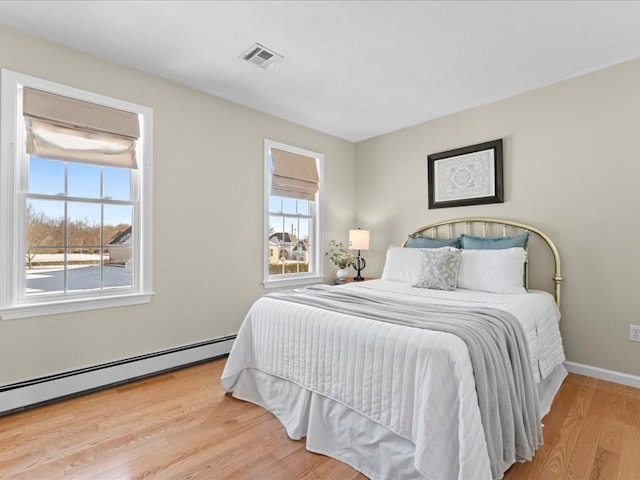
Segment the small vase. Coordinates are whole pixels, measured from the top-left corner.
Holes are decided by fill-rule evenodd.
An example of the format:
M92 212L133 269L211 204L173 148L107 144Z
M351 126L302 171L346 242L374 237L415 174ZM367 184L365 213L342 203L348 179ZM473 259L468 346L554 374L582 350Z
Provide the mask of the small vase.
M338 282L341 283L345 281L349 274L348 273L348 269L346 268L342 268L338 270L336 274Z

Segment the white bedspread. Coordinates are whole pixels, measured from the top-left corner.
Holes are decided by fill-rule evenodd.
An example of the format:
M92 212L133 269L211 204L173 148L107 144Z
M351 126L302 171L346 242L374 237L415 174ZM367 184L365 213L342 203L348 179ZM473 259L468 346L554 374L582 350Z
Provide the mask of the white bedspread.
M428 301L452 305L478 305L505 310L515 315L520 321L524 329L529 345L533 369L536 382L547 377L556 366L565 360L564 352L558 324L560 317L560 313L552 295L546 292L533 290L526 294L501 294L459 289L452 291L448 291L414 288L404 283L381 280L375 280L354 284L346 284L339 288L373 289L379 292L388 292L391 296L404 295L424 298Z
M415 469L427 479L472 479L491 478L485 439L481 422L472 368L466 345L454 335L394 325L263 297L253 305L240 329L222 376L225 391L232 391L243 373L253 370L287 381L346 406L415 444ZM377 280L335 288L374 289L395 297L420 296L429 301L458 305L473 303L509 311L521 320L529 343L536 379L544 378L564 357L557 323L559 316L551 295L540 292L518 295L487 294L461 290L451 292L417 289L401 283ZM296 438L296 425L288 423L287 415L278 415L291 437Z

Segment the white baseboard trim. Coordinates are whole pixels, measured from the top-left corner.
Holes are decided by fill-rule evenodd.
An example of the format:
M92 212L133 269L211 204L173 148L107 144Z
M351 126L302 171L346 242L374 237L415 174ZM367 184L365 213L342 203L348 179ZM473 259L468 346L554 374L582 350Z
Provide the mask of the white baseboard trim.
M565 361L564 364L566 368L569 372L592 377L624 385L640 388L640 377L633 375L586 365L573 362Z
M230 352L235 335L198 343L85 368L0 387L0 416L15 412L41 404L131 381L223 356Z

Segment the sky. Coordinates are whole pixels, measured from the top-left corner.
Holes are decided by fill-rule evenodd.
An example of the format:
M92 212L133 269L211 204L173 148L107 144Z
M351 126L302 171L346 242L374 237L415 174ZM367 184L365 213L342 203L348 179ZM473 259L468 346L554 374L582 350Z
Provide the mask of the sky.
M44 159L31 156L29 170L29 192L50 195L67 194L67 196L101 199L101 169L102 171L102 181L103 197L110 197L115 200L131 200L131 170L124 168L103 167L95 165ZM100 205L95 203L68 202L69 221L86 219L90 224L100 224ZM115 205L105 205L105 224L117 225L122 223L131 225L133 210L131 206ZM31 203L40 211L50 217L56 218L63 216L63 201L32 199ZM65 167L67 174L67 188L65 193Z

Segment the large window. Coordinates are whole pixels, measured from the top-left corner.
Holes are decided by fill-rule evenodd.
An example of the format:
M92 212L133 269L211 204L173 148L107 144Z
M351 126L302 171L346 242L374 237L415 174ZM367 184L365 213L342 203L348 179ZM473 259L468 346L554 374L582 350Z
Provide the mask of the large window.
M2 131L0 168L0 317L7 319L149 302L152 294L151 192L152 172L152 111L148 108L8 71L2 70Z
M322 191L322 171L323 155L265 139L265 255L264 278L266 287L304 283L319 282L322 278L319 246L320 244L320 202Z
M26 193L26 228L25 247L26 251L25 274L26 286L25 297L76 292L89 292L108 289L130 289L133 285L133 215L134 203L131 196L131 170L126 168L116 168L46 159L30 156L28 189Z

